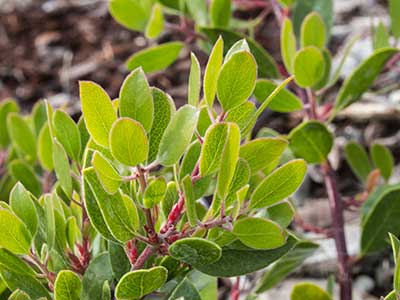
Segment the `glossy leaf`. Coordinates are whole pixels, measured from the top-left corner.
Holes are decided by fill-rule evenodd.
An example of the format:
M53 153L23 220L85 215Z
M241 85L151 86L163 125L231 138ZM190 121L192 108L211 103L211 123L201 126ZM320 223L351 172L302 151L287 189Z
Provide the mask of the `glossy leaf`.
M200 271L206 274L217 277L231 277L244 275L262 269L266 267L287 253L296 243L296 239L290 236L285 245L279 248L271 250L256 250L245 246L240 241L236 241L222 248L222 253L220 259L213 263L206 265L194 266Z
M112 126L117 117L109 97L105 91L98 85L92 82L80 81L80 94L82 111L87 129L96 143L104 147L108 147L109 134Z
M166 178L160 177L150 182L146 188L144 195L143 203L145 208L152 208L156 205L161 202L165 195L167 186L165 179Z
M220 28L228 27L231 17L231 0L212 0L210 4L210 16L211 22L214 27L222 27Z
M56 110L53 115L53 123L55 136L64 148L69 157L73 159L78 162L80 157L81 146L81 142L79 129L76 123L72 119L69 115L62 111Z
M359 179L364 182L366 181L369 174L372 170L370 160L366 151L361 145L355 142L350 142L345 145L344 151L346 159L352 170Z
M29 230L32 236L34 236L38 229L38 225L39 221L35 206L31 197L31 195L19 181L11 191L10 196L9 203L12 210L16 215L18 217L23 221Z
M191 65L189 78L188 91L188 104L189 104L196 107L198 104L200 95L201 79L201 70L199 62L197 58L194 53L191 53Z
M128 117L139 122L144 128L146 132L150 131L153 121L154 105L151 91L144 73L141 68L137 68L128 75L121 86L119 97L119 111L121 117Z
M246 101L252 93L255 86L255 81L257 77L257 65L255 60L251 54L246 51L242 51L235 54L224 64L220 72L217 83L217 93L218 99L224 111L226 111L239 105Z
M207 35L211 42L215 42L221 36L224 41L225 53L231 47L238 41L244 39L246 40L249 46L251 53L253 54L258 66L258 76L262 78L279 78L279 73L278 69L274 60L268 52L259 44L255 41L248 37L243 34L229 30L221 28L201 27L200 30L203 33Z
M0 247L7 249L16 254L29 254L30 245L32 240L32 236L29 231L25 225L20 219L10 212L4 209L0 209Z
M390 150L386 147L382 145L378 144L373 144L370 151L371 151L371 156L374 164L376 168L378 168L380 172L384 179L388 181L390 178L392 174L394 166L394 158Z
M293 73L293 63L296 52L296 38L293 31L293 26L291 21L289 18L285 18L282 23L280 42L281 40L281 49L283 62L287 71L290 73Z
M204 97L208 107L212 107L216 93L217 89L217 82L221 68L223 59L223 52L224 42L222 38L217 38L214 46L212 50L205 70L203 88Z
M260 218L248 217L240 219L234 223L233 232L238 239L245 245L254 249L274 249L284 245L286 241L287 235L285 231L277 224L271 221L264 219Z
M281 138L259 138L242 145L240 149L240 157L247 161L253 174L262 169L268 168L278 160L282 155L287 146L288 142Z
M146 133L142 125L138 122L129 118L126 117L120 118L113 124L110 134L110 147L112 155L120 162L128 166L135 166L146 161L148 154L148 142Z
M303 158L309 163L320 163L326 160L329 153L333 145L333 137L329 130L327 129L325 125L317 121L309 121L301 124L291 131L289 135L289 146L292 151L296 157Z
M53 162L56 175L59 182L64 192L68 195L72 195L73 186L70 167L67 155L62 145L54 138L53 145Z
M15 113L10 113L7 118L7 126L9 135L11 139L12 143L21 154L25 156L26 160L31 161L35 161L37 155L36 150L36 145L35 136L32 130L29 126L26 120L25 120L19 115Z
M159 163L165 166L171 166L177 162L186 149L190 142L197 124L198 114L197 109L190 105L185 105L180 108L172 118L165 131L160 143L158 155L158 159Z
M122 25L130 29L138 31L143 31L146 27L146 25L151 15L151 9L153 2L152 0L140 0L136 1L126 0L111 0L109 3L109 10L114 19Z
M396 186L383 191L376 200L363 218L362 224L361 241L361 251L363 255L380 251L384 249L388 246L387 240L387 232L391 232L395 235L400 235L400 220L396 217L400 212L400 188ZM365 204L366 206L369 200Z
M318 286L312 283L300 283L296 285L295 285L291 293L290 299L293 300L307 300L311 299L316 300L332 300L331 296L321 288Z
M155 88L152 88L152 92L154 105L154 119L152 127L149 134L149 149L148 162L151 162L155 160L159 149L159 145L165 130L167 127L175 111L175 106L173 100L170 96L159 89Z
M67 270L62 270L64 271L59 272L56 279L54 288L54 292L55 300L77 300L81 299L80 296L82 288L81 278L75 273L71 271Z
M301 47L314 46L318 48L323 48L326 42L326 38L325 25L323 20L319 14L314 11L306 16L302 23L301 30Z
M187 264L192 265L196 267L198 266L210 264L216 261L220 258L221 254L221 249L218 245L213 242L200 238L195 238L184 238L177 241L172 244L169 248L169 252L172 257Z
M336 113L353 103L359 100L363 94L365 92L369 89L384 67L391 57L400 50L393 48L384 48L376 51L354 70L353 72L346 80L343 84L336 99L335 106L335 113Z
M99 152L95 151L93 155L92 162L93 168L94 168L99 179L103 187L108 193L112 194L116 192L120 186L122 182L122 178L121 177L109 161Z
M141 66L145 73L150 73L163 70L170 66L174 62L176 61L183 47L184 46L182 42L170 42L155 46L136 52L127 60L126 65L129 70L133 70Z
M294 271L303 263L305 259L311 256L316 251L319 246L314 243L306 241L300 241L285 255L278 260L263 276L258 285L256 291L258 293L262 293L272 288Z
M302 160L293 160L280 167L266 177L256 188L251 196L250 203L250 208L261 208L270 206L278 202L283 200L291 195L299 188L305 176L307 168L305 162Z
M147 270L138 270L130 272L124 275L121 279L117 285L115 293L116 299L123 300L130 300L139 299L148 294L162 287L167 279L167 269L161 266L157 266Z
M295 82L301 87L310 87L314 85L320 81L324 74L325 65L323 56L320 50L314 46L308 46L297 52L295 57L293 67L294 65Z

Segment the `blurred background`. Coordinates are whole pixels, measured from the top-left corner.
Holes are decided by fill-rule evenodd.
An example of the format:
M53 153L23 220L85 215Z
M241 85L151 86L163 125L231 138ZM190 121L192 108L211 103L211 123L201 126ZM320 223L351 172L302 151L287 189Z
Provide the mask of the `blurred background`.
M54 107L64 107L72 116L79 113L78 80L92 80L103 86L112 98L116 98L122 82L128 72L124 63L131 54L152 44L140 34L128 30L116 23L108 13L106 0L0 0L0 100L9 97L15 98L27 112L38 99L47 98ZM400 67L394 69L374 85L375 93L366 93L363 100L342 112L332 126L338 137L331 158L339 173L339 187L342 193L355 194L362 189L347 165L343 162L342 147L348 140L355 140L367 146L374 141L387 146L393 151L397 162L400 152ZM346 42L356 35L362 36L354 46L342 72L343 77L349 75L360 62L372 53L371 26L381 19L385 24L389 23L386 1L370 0L334 0L335 11L333 31L329 47L334 53L341 53ZM355 292L359 299L376 299L390 289L392 272L390 262L391 254L389 250L376 257L367 258L355 267ZM269 294L268 299L288 299L291 284L306 278L322 285L327 275L333 272L337 267L333 240L323 240L318 254L293 276ZM150 84L161 88L170 94L179 105L186 102L188 73L190 62L187 58L190 51L195 51L203 68L206 62L206 54L195 47L182 51L180 59L166 71L149 75ZM330 226L329 211L318 172L311 170L307 182L297 196L300 213L306 222L321 226ZM279 30L273 15L267 15L254 32L257 39L279 62ZM301 121L301 116L296 114L281 114L267 111L256 128L267 126L286 134ZM358 212L348 212L346 216L350 255L359 252L359 225ZM172 32L161 36L159 40L166 41L179 39L179 33ZM248 19L257 16L259 12L255 9L238 16ZM399 183L400 172L398 167L392 180ZM334 98L336 92L335 88L326 96Z

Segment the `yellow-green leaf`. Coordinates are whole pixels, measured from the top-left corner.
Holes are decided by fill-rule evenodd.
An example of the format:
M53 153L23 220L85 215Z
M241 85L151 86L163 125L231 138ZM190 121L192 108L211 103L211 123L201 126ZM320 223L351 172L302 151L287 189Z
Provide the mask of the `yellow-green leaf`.
M204 76L203 90L205 101L208 107L212 107L214 100L217 88L217 81L220 71L223 59L223 50L224 42L220 36L216 42L211 52L206 68Z

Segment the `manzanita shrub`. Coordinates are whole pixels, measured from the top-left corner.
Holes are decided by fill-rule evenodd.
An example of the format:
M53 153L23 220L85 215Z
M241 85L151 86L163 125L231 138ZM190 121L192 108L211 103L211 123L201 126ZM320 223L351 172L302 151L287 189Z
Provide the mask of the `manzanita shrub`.
M3 283L13 292L11 299L138 299L155 292L161 299L216 299L216 277L228 277L244 275L264 268L304 242L286 229L294 215L293 204L287 200L301 184L306 172L306 162L296 158L277 167L289 141L281 137L262 137L251 140L250 133L257 118L270 103L279 106L278 93L292 78L279 85L258 108L249 100L257 80L257 64L245 41L239 41L223 58L223 40L219 38L210 56L203 82L204 99L200 101L200 79L199 64L193 63L190 74L188 103L177 110L171 97L159 89L149 86L142 68L137 68L128 75L121 87L118 99L112 100L100 86L92 82L80 82L80 94L83 116L77 124L63 110L55 110L46 102L40 103L40 123L38 113L25 117L20 115L14 101L2 103L2 121L6 119L6 131L2 132L10 163L7 168L11 178L18 181L1 204L0 215L0 272ZM213 105L216 96L222 109L218 114ZM203 201L204 197L212 198L211 205ZM53 170L57 180L52 177Z

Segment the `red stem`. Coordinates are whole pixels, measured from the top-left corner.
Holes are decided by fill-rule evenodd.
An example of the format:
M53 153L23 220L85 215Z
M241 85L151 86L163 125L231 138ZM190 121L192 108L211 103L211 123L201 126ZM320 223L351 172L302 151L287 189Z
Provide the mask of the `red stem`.
M137 259L134 265L133 264L131 270L136 270L142 268L148 258L153 254L155 250L153 246L148 245Z
M352 300L352 283L351 272L345 237L343 211L344 209L342 201L338 191L336 182L331 165L327 161L321 165L329 201L333 225L334 236L338 258L338 273L340 288L340 300Z
M240 284L240 277L237 277L236 280L235 284L232 286L231 293L231 299L234 300L238 300L240 295L240 288L239 290Z

